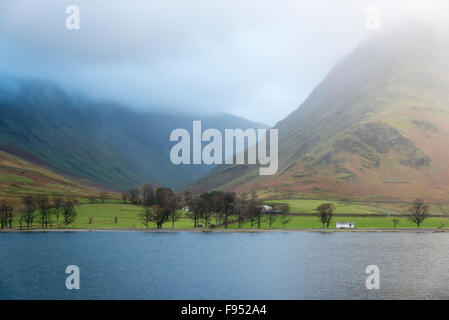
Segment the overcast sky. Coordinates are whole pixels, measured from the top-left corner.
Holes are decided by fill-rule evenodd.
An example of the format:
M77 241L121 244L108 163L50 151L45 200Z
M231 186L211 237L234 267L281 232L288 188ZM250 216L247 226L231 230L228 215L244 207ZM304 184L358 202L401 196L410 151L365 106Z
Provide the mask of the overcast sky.
M84 92L94 97L114 99L136 108L204 112L226 112L273 125L298 107L337 61L342 59L373 31L366 28L367 8L374 5L380 10L381 29L408 16L415 15L436 21L447 17L449 0L371 0L152 0L71 0L0 0L0 72L27 77L29 76L53 80L67 89ZM80 30L67 30L65 26L65 7L74 3L80 8Z

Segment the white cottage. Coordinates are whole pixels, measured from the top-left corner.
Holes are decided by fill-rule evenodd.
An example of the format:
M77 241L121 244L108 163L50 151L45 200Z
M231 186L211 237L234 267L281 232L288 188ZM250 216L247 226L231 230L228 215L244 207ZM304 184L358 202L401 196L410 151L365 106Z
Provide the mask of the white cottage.
M354 223L352 222L337 222L336 224L336 228L339 229L354 229Z
M273 211L273 207L265 205L263 205L262 208L262 212L269 212Z

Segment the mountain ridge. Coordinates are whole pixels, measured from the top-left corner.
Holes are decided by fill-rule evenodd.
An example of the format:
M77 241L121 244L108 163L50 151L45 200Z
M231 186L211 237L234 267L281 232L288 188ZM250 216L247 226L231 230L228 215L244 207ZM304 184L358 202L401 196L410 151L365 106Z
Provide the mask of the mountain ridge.
M83 97L74 97L50 82L35 80L18 80L3 76L1 80L5 85L0 88L0 149L40 164L60 173L89 179L93 183L101 185L117 190L123 190L145 182L172 187L176 189L204 175L212 167L206 166L176 166L170 163L169 151L172 144L169 139L171 130L178 128L185 128L190 131L194 120L201 120L205 128L211 127L219 129L239 127L245 128L263 125L238 117L224 114L203 116L184 114L179 115L166 113L134 110L118 103L98 101Z
M207 187L244 193L250 190L257 191L261 197L330 197L395 200L422 197L430 199L444 199L449 196L449 183L440 177L449 177L449 153L443 157L434 151L449 145L449 64L446 58L449 52L447 40L436 35L429 29L418 29L416 34L404 34L398 31L376 35L364 41L345 59L336 65L299 108L274 126L279 130L279 172L273 177L259 177L255 166L244 166L218 167L190 187L194 192L202 192Z

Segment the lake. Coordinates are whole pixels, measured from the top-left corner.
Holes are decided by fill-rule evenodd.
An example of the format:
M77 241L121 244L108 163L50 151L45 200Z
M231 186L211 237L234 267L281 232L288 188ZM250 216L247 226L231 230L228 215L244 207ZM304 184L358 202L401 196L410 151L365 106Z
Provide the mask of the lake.
M32 232L28 233L0 233L0 299L449 299L449 234L443 233L319 233L297 232L247 233L219 233L175 232L169 233L132 232ZM66 275L65 270L68 265L77 265L80 270L80 290L68 290L65 285ZM380 290L367 290L365 284L368 275L364 271L368 265L377 265L380 270Z

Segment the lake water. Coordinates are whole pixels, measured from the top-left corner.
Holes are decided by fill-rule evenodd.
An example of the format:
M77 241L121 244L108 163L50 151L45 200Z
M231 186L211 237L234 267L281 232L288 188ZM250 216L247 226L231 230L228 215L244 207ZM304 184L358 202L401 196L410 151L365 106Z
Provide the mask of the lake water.
M51 232L47 233L0 233L0 299L418 299L449 299L449 234L439 233L316 233L296 232L274 233L209 233L85 232ZM65 286L65 268L69 265L76 265L80 268L81 290L67 290ZM365 284L368 275L364 272L368 265L377 265L380 269L380 290L367 290Z

